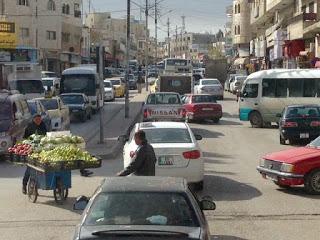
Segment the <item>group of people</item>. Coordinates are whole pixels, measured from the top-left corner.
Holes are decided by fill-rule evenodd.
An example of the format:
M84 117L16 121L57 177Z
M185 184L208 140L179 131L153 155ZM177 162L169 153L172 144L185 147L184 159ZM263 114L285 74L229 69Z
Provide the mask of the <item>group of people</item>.
M140 130L140 131L136 132L134 138L136 143L138 147L134 154L130 165L123 170L116 175L118 176L127 176L131 174L139 176L155 176L155 172L156 156L153 148L148 142L144 131ZM46 127L40 115L38 114L33 116L33 120L28 126L25 131L24 138L27 138L33 134L42 135L46 135L47 131ZM23 179L23 183L22 190L23 194L27 194L27 185L30 178L30 169L31 168L27 167ZM94 173L85 169L80 170L81 175L86 177L91 175Z

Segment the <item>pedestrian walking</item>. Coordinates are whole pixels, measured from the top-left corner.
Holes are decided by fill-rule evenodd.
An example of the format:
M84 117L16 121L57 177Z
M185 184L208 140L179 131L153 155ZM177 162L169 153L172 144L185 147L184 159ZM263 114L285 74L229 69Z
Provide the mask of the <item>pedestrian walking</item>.
M131 174L133 174L139 176L155 176L155 172L156 156L153 148L147 141L146 136L144 131L140 130L141 131L136 132L134 136L135 142L138 146L138 147L133 157L134 158L128 167L127 167L122 171L117 174L119 176L127 176Z

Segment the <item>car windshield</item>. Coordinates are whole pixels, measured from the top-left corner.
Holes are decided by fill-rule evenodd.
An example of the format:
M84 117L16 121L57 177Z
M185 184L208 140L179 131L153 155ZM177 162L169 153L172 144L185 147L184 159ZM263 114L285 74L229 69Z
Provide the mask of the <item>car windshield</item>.
M288 107L288 108L286 112L285 117L290 118L301 118L316 117L320 117L320 107Z
M149 143L192 143L192 140L189 132L188 129L178 128L153 128L149 129L143 129L146 135L146 137Z
M189 201L184 194L174 193L142 192L114 192L112 193L100 193L95 199L92 205L85 221L85 225L95 226L96 225L151 225L176 226L199 227L199 223L196 217L194 210L191 206Z
M219 84L221 83L217 80L213 79L214 80L202 80L202 85L214 85Z
M83 93L87 95L88 96L94 96L96 95L95 76L94 74L73 74L69 75L64 75L62 78L61 85L62 93Z
M9 83L11 91L12 90L17 90L22 94L38 93L42 93L44 92L44 88L41 80L18 80L14 81L10 81Z
M192 97L192 102L195 103L216 103L216 100L214 96L210 95L197 95Z
M40 101L46 110L53 110L58 109L58 101L55 99L41 99Z
M30 102L28 101L27 103L30 111L32 115L36 114L37 112L37 106L35 102Z
M112 88L112 86L111 82L104 82L104 87L107 88Z
M120 85L121 84L120 79L118 80L110 80L113 86L114 85Z
M84 102L83 96L81 95L61 95L61 97L62 101L66 104L83 104Z
M166 94L153 94L149 95L147 100L147 104L180 104L181 102L179 95L175 94L171 94L170 93Z
M51 72L44 72L46 73L42 73L42 78L50 78L57 77L57 75L55 73Z
M42 80L43 85L48 87L52 87L53 85L53 80Z

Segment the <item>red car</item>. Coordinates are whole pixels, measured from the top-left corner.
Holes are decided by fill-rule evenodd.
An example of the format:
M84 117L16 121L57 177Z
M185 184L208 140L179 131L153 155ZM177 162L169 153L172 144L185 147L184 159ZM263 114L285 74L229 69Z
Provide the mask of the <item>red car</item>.
M207 119L212 120L217 124L222 116L222 106L216 102L216 100L214 96L207 94L189 94L183 96L182 100L184 104L184 108L186 112L186 119L187 121L198 120L203 120Z
M320 194L320 137L319 137L313 141L305 147L300 147L282 151L269 154L263 157L257 169L263 177L273 180L278 186L283 187L288 187L298 185L303 185L306 191L311 194Z

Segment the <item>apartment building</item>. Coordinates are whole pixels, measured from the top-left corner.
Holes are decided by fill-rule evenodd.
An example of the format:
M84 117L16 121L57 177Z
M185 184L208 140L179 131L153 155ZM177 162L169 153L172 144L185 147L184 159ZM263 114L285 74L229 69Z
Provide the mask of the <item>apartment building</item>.
M91 40L92 44L102 44L106 49L107 55L110 65L113 61L116 64L124 64L125 58L126 47L127 21L126 19L112 18L111 13L105 12L97 12L88 14L85 20L85 24L91 31ZM142 64L144 61L144 45L147 34L149 34L145 27L145 22L137 20L133 17L131 17L131 34L130 57L132 59L136 59Z
M27 56L25 60L39 61L42 65L44 69L54 71L59 73L64 68L81 62L80 52L81 46L80 42L82 33L81 12L81 0L46 0L42 1L38 0L3 0L0 6L1 18L7 22L11 22L15 24L17 43L15 49L2 49L2 51L9 51L13 54L21 55L22 51Z

